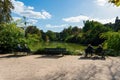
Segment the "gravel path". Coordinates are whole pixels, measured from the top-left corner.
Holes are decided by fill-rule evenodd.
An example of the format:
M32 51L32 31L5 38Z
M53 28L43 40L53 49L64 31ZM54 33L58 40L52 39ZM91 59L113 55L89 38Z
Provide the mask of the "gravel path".
M118 57L109 57L105 59L107 60L96 59L92 59L88 58L86 59L81 56L63 56L65 57L57 56L53 56L55 57L37 55L23 56L19 56L15 57L11 55L7 54L8 55L0 55L0 80L120 80L120 58Z

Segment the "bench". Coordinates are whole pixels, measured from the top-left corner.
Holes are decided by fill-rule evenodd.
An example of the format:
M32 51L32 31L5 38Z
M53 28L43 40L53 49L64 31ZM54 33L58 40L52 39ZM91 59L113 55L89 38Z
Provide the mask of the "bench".
M62 54L63 57L64 55L67 51L66 52L66 48L45 48L44 50L46 55L57 55Z
M27 55L31 53L31 50L28 48L16 48L14 51L14 55L22 54L26 54Z

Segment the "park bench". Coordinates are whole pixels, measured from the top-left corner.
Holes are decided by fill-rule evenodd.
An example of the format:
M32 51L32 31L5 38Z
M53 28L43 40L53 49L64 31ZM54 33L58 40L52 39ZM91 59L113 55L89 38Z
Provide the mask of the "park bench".
M64 55L67 51L66 52L66 48L45 48L44 50L46 55L57 55L62 54L63 57Z
M19 49L21 48L16 48L14 51L14 55L23 54L21 55L25 54L24 55L26 54L27 55L31 53L30 49L28 48L23 48Z

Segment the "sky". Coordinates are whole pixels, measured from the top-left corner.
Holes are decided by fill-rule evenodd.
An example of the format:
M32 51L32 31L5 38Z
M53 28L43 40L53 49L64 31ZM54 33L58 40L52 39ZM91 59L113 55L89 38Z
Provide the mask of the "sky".
M77 26L81 28L84 26L83 21L86 20L94 20L103 23L103 24L111 22L114 23L115 19L118 15L119 18L120 14L120 7L117 7L112 4L108 3L108 0L11 0L15 8L12 11L12 16L14 20L22 19L24 15L26 18L27 26L30 25L36 26L41 30L45 31L46 32L47 30L51 30L55 32L59 32L66 28L70 26Z

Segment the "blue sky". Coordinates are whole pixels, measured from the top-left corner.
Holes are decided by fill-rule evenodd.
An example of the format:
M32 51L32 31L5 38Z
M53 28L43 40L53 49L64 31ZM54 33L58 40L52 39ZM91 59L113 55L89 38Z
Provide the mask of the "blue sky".
M107 0L11 0L16 9L12 10L12 15L15 21L16 20L22 18L24 15L29 23L26 25L34 25L38 27L38 28L43 30L44 31L51 30L55 32L59 32L63 30L65 28L69 27L70 25L73 26L83 27L83 20L94 20L98 21L102 23L114 22L115 18L115 17L120 15L120 8L113 5L107 2Z

